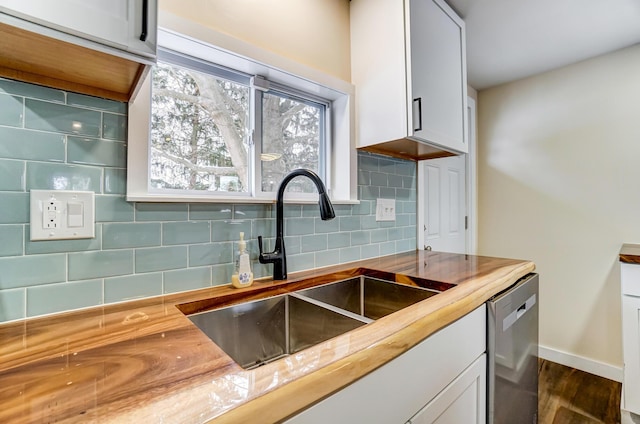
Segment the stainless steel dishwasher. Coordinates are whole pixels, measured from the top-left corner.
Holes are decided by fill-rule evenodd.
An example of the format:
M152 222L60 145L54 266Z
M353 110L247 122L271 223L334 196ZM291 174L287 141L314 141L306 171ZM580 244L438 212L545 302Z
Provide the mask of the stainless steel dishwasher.
M488 356L487 381L488 386L487 407L489 424L537 424L538 392L538 287L539 279L538 274L528 274L508 289L495 296L487 302L488 324L487 352Z

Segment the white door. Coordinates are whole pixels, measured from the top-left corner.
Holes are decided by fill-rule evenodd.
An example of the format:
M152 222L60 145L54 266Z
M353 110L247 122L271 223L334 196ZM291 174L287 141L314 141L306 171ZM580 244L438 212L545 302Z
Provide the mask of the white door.
M466 227L465 223L466 211L466 194L465 155L428 160L419 162L419 176L420 181L419 212L422 218L422 229L419 228L419 239L422 248L445 252L460 253L466 253Z

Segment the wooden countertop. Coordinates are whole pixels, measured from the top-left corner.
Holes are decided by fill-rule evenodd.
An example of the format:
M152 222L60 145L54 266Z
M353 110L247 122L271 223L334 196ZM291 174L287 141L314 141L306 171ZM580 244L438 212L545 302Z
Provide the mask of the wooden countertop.
M278 422L329 395L401 354L425 338L474 309L534 269L534 263L526 261L434 252L416 251L294 274L283 282L259 281L248 289L234 289L228 285L8 323L0 325L0 423L68 423L83 422L118 423L201 423ZM323 343L250 371L243 370L187 319L177 306L189 313L250 299L256 299L361 274L392 278L401 283L447 290L442 293Z
M640 245L634 244L623 244L620 251L619 257L619 261L624 263L635 264L640 264Z

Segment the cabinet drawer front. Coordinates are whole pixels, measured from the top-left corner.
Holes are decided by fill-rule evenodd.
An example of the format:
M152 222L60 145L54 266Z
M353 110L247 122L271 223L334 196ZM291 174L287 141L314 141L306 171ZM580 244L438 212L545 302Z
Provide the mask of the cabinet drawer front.
M347 387L289 420L288 424L361 423L405 423L425 405L446 387L486 350L486 307L483 305L472 312L429 337L405 353Z
M621 263L621 273L622 293L627 295L636 296L640 296L640 265Z

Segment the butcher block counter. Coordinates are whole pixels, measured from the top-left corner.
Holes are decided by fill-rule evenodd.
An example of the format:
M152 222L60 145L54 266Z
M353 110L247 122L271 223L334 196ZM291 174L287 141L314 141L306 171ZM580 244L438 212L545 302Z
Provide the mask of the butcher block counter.
M256 422L265 423L282 421L351 383L406 351L427 337L478 307L491 297L534 270L534 264L528 261L422 251L416 251L292 274L288 280L275 282L265 278L244 289L235 289L227 285L13 322L0 325L0 423L7 423L130 423L235 423ZM184 315L250 300L267 297L357 275L367 275L443 291L437 295L322 343L252 370L243 370Z

